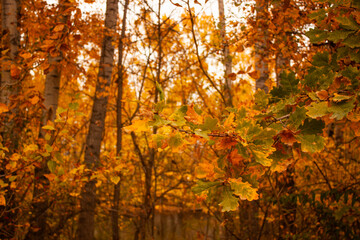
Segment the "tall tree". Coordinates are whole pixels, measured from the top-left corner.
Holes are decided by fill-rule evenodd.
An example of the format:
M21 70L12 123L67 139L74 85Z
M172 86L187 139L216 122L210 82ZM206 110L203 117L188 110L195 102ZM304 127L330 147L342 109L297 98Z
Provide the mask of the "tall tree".
M118 75L117 82L118 86L117 93L117 121L116 119L117 127L117 141L116 148L117 156L121 157L122 143L122 107L123 103L122 102L123 98L124 86L124 76L125 78L123 62L124 57L124 42L126 35L126 21L127 13L129 2L129 0L125 0L123 12L123 17L122 21L121 32L119 40L118 53L118 64L117 69ZM113 240L119 240L119 210L121 179L121 174L119 174L120 179L118 183L114 187L114 194L112 214L112 235Z
M1 18L2 26L2 35L3 45L5 49L3 49L2 54L6 53L6 56L3 55L2 65L1 86L1 103L9 104L11 95L17 95L19 85L17 81L19 80L18 69L16 65L16 60L20 43L20 35L18 29L18 1L14 0L2 0L1 4L2 10L2 20Z
M106 6L105 23L105 32L101 52L101 56L99 64L99 70L97 78L95 94L90 121L90 126L86 140L85 155L84 161L87 169L90 169L89 180L82 189L80 203L80 214L78 224L78 240L93 240L94 238L96 203L96 188L95 186L96 180L91 179L91 173L96 170L100 162L100 148L105 125L104 124L106 113L106 108L108 100L108 94L107 90L110 85L112 75L113 67L114 47L113 43L114 37L114 33L116 29L118 14L118 0L107 0Z
M254 48L255 54L255 69L257 73L256 85L256 89L261 89L268 93L268 88L265 84L269 77L268 56L266 53L268 46L267 42L268 40L267 31L267 27L266 27L268 19L267 14L268 10L267 9L268 5L267 0L257 0L255 4L256 14L256 32L257 37Z
M60 83L62 69L61 64L64 54L60 47L68 33L67 23L70 17L69 2L68 0L59 0L58 7L58 11L56 17L57 18L52 31L50 38L57 40L58 47L56 47L57 51L48 55L49 70L45 79L44 102L45 110L43 110L39 137L45 139L46 131L41 127L47 125L48 121L53 122L56 116L56 111L58 106ZM50 173L47 164L49 157L44 157L40 167L36 168L35 173L35 182L33 195L32 214L30 221L30 229L27 235L27 239L43 239L48 237L49 230L47 226L47 211L49 207L48 196L47 192L49 188L49 180L43 175ZM52 145L54 139L50 138L47 144Z
M229 107L233 106L232 100L231 83L230 75L232 72L232 58L229 51L229 46L228 42L226 38L226 22L224 6L224 0L218 0L219 14L220 25L219 23L220 33L221 45L223 53L223 62L225 69L225 76L224 74L225 80L223 86L224 89L225 105Z

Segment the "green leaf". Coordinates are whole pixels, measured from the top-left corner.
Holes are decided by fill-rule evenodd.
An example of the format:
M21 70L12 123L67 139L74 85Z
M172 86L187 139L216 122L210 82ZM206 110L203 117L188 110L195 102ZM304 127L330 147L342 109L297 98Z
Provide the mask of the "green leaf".
M342 27L348 30L352 30L356 31L360 29L360 27L357 23L353 18L354 17L349 16L343 17L340 16L335 19L340 23L340 24Z
M47 152L51 153L53 150L53 149L49 144L45 144L45 148Z
M257 106L257 108L261 108L261 109L266 107L268 103L268 97L264 90L260 90L262 89L258 90L257 90L254 96L255 98L255 103Z
M341 40L343 40L347 38L350 34L354 33L354 31L342 30L338 30L331 32L328 36L328 40L332 41L333 42L337 43Z
M166 137L160 134L154 134L153 136L153 140L156 144L157 148L161 147L163 144L163 142L162 142L165 138Z
M49 160L47 163L47 165L51 173L54 173L56 169L57 164L56 163L55 161Z
M296 79L295 74L294 72L290 72L288 73L284 71L280 74L280 84L279 86L272 89L270 93L273 97L278 98L283 98L287 96L291 95L291 93L297 93L298 91L298 85L299 81L300 80Z
M199 127L204 131L208 130L211 131L215 130L217 126L218 120L210 117L206 117L204 121L204 124Z
M348 66L346 69L341 72L341 74L349 79L350 79L352 86L353 89L357 89L359 85L359 81L358 77L360 76L360 72L356 67Z
M313 153L321 151L324 147L324 139L322 136L311 134L313 135L302 134L300 134L296 136L296 138L301 144L301 148L303 152L308 152Z
M165 95L163 90L160 84L156 81L156 89L158 90L160 97L160 101L164 101L165 99Z
M241 180L237 179L230 179L230 183L231 187L234 191L234 194L240 197L241 200L246 200L250 201L254 200L258 198L257 189L252 187L250 183L246 182L242 182Z
M308 15L309 18L314 20L318 21L318 22L323 20L326 16L326 12L325 9L320 9L318 10L313 12L309 14Z
M183 141L182 137L180 133L176 133L176 134L170 137L169 141L169 145L170 147L174 147L174 148L178 147L182 145Z
M312 65L320 67L324 66L328 66L329 64L329 54L326 50L325 52L320 52L314 55L312 61Z
M63 109L65 108L58 107L56 111L57 114L60 114L65 112L69 109Z
M68 107L69 105L69 109L76 111L78 109L79 105L80 104L76 102L73 102L69 103Z
M320 43L326 40L328 35L325 31L317 29L310 29L305 35L310 39L311 43Z
M207 140L210 140L209 136L207 135L212 132L208 131L202 131L198 129L197 128L194 132L195 134L202 137Z
M184 118L186 115L187 110L187 106L182 106L182 107L178 109L171 115L169 119L173 120L175 122L171 123L176 126L182 126L186 124L186 120Z
M313 102L310 104L311 105L305 108L308 110L307 115L313 118L322 117L328 114L328 103L326 102L322 102L316 103L318 102Z
M343 44L351 48L359 48L360 46L360 39L359 35L355 34L351 34L350 36L346 38L343 42Z
M158 115L154 115L154 118L155 120L152 125L158 127L164 126L172 122L167 120L166 120L162 118Z
M196 185L191 189L195 194L199 194L204 191L208 190L213 187L217 186L221 184L220 182L205 182L200 180L198 181L197 181Z
M272 160L267 157L273 152L272 150L276 150L274 149L261 149L261 146L255 145L249 145L249 148L252 153L253 156L256 162L259 163L264 166L271 166Z
M297 106L295 111L290 115L288 123L292 126L295 131L302 123L305 118L306 120L306 115L307 109L306 109L303 107L299 107Z
M231 211L236 210L238 206L238 198L234 196L233 197L232 191L229 187L225 187L222 194L222 200L220 204L218 205L222 206L222 212Z
M355 99L353 100L348 102L342 103L344 102L338 103L332 103L331 107L329 107L329 112L333 114L332 115L331 118L334 119L340 120L348 114L354 107L354 105Z
M304 134L318 134L322 133L325 126L325 123L321 120L306 118L302 126L300 126L301 133Z

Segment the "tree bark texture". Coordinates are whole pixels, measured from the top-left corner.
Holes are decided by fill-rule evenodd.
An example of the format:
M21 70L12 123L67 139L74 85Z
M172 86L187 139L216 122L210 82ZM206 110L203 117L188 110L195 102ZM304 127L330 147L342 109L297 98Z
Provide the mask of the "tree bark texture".
M118 13L118 0L107 0L107 3L105 19L105 35L102 46L100 62L99 63L99 71L97 80L95 96L90 121L90 126L86 140L85 159L84 159L87 169L95 171L99 164L100 156L100 150L102 137L104 130L104 125L106 112L106 108L108 100L108 94L106 90L110 85L113 67L114 48L113 41L116 28ZM78 225L78 240L93 240L94 238L96 202L96 193L95 180L90 180L91 172L89 175L89 180L82 189L80 203L80 213Z
M122 23L122 27L119 41L118 54L119 54L118 61L118 80L117 78L118 85L117 108L117 143L116 147L117 155L121 157L122 143L122 99L123 95L124 75L123 57L124 47L124 43L126 27L126 23L127 11L129 3L129 0L125 0ZM113 240L120 240L119 229L119 213L118 215L119 209L120 195L121 179L114 187L114 192L113 207L111 216L112 220L112 234ZM121 176L120 172L119 174L120 178Z
M266 81L269 79L268 58L266 52L268 48L267 44L268 38L266 28L267 15L266 12L267 4L267 0L256 0L256 9L257 35L258 39L256 40L255 47L255 70L259 73L259 77L256 81L256 90L261 89L266 92L270 91L266 85Z
M18 24L18 2L15 0L2 0L1 4L2 8L2 35L3 45L6 48L2 50L4 51L8 50L5 57L2 61L1 92L1 103L8 104L10 103L10 96L17 94L18 88L18 84L15 82L19 79L14 79L11 75L11 67L15 68L16 58L18 54L18 50L20 43L20 35L18 29L17 30Z
M47 166L47 162L50 158L44 158L40 168L35 168L35 174L33 198L32 209L33 207L33 214L30 220L31 227L26 237L27 239L38 240L44 239L50 237L48 236L49 230L47 224L47 211L49 207L49 200L47 197L46 189L48 189L49 183L48 179L43 175L49 173L49 170ZM56 56L48 55L49 71L46 75L44 94L43 93L45 110L43 110L40 127L39 138L44 138L46 133L41 127L47 125L47 121L54 121L56 116L56 112L58 105L59 94L61 74L61 62L63 59L63 52L59 50ZM61 33L52 33L61 39L67 35L68 29L66 25L67 22L70 17L70 12L68 11L69 3L67 0L59 0L58 10L57 23L61 24L65 24L65 26ZM49 140L49 145L52 145L53 138ZM32 230L36 229L36 231Z
M232 72L232 58L230 54L229 49L228 43L226 39L226 25L224 7L224 0L218 0L219 14L219 18L220 22L219 26L220 30L220 35L222 47L223 55L223 63L225 68L225 72L224 91L225 103L226 107L231 107L233 106L232 99L232 94L231 90L232 86L231 80L229 76Z

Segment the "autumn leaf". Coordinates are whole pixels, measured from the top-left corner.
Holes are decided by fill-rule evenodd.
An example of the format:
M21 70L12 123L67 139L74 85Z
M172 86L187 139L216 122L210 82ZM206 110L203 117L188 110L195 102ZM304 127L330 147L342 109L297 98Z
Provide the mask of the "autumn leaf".
M5 113L3 112L8 112L9 110L6 104L2 103L0 103L0 114Z
M222 200L219 205L222 206L222 212L231 211L236 210L238 206L238 201L239 201L237 197L233 196L233 193L230 187L225 187L222 193Z
M197 113L194 108L194 105L193 104L187 108L186 116L184 117L186 120L195 124L200 124L204 121L203 120L202 116Z
M328 98L328 92L326 90L323 90L316 92L317 97L321 100L327 100Z
M0 195L0 206L6 206L6 200L4 195Z
M287 145L290 146L292 146L296 141L297 143L297 141L294 134L291 130L283 130L279 135L282 142Z
M246 182L244 182L240 179L238 179L230 178L229 180L231 187L234 191L234 194L240 197L241 200L246 200L251 201L255 200L259 198L259 196L257 192L257 189L252 187L250 183Z
M64 24L60 24L56 26L55 27L53 30L55 32L59 32L64 31L62 30L66 27L65 26Z
M118 176L111 176L110 178L111 182L115 183L113 184L118 184L120 180L120 177Z
M225 127L223 128L227 128L231 127L232 123L233 123L235 118L235 114L232 112L231 112L228 117L225 121L223 125Z
M195 171L197 179L198 178L213 178L211 177L215 174L214 170L214 166L212 164L208 163L201 163L196 167Z
M236 80L237 75L234 73L230 73L228 76L229 79L233 81Z
M19 79L20 77L21 72L20 70L16 65L12 64L11 67L10 71L11 77L15 79Z
M256 70L247 74L249 75L249 76L255 79L259 79L260 75L259 71L256 71Z
M32 105L34 105L38 103L40 99L36 94L34 97L30 98L30 100L29 100Z
M134 121L133 121L132 125L127 126L123 128L124 131L128 133L133 132L137 133L140 132L144 132L149 130L148 123L148 121L146 120L136 120Z

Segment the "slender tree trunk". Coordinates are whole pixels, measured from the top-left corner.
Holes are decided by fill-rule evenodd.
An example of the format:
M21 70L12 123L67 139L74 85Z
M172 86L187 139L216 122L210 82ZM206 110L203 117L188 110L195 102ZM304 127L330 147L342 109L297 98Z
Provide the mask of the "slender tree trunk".
M11 105L10 96L18 94L20 84L18 84L21 76L11 76L11 67L15 68L17 61L18 49L20 45L20 35L18 29L18 16L19 2L15 0L1 0L1 43L2 47L1 52L1 66L0 89L0 103L7 105ZM13 197L13 191L10 187L10 182L7 178L1 176L1 180L9 185L2 190L6 190L5 197L6 205L0 207L0 211L4 213L0 219L0 224L3 225L4 231L0 231L0 239L6 239L15 237L16 231L16 225L18 210L17 211L18 204ZM0 123L1 145L9 149L9 155L16 151L19 139L19 128L16 124L17 107L4 114L5 116L2 123ZM0 175L4 173L3 169L5 169L6 161L2 159L0 167Z
M222 44L223 57L223 61L225 69L224 93L226 107L231 107L233 106L232 99L232 94L231 90L232 86L230 77L229 76L232 72L232 58L230 54L229 49L228 43L226 39L226 25L224 9L224 0L218 0L219 14L220 26L219 24L220 30L220 36Z
M267 14L266 16L267 0L256 0L256 8L257 30L257 35L258 39L256 40L255 47L255 69L258 73L259 77L256 80L256 89L261 89L266 92L270 91L266 85L266 81L269 79L268 58L266 53L268 46L267 45L268 38L266 29Z
M118 0L107 0L106 14L105 19L105 34L101 51L101 57L99 65L99 69L91 118L89 130L86 141L85 157L84 161L85 161L86 168L90 170L89 180L82 189L80 203L80 217L79 215L77 238L79 240L93 240L94 238L96 203L96 193L95 180L91 180L91 171L96 171L100 160L100 152L101 142L104 130L104 126L108 96L107 89L110 85L113 67L114 47L113 43L114 33L116 28L118 13Z
M17 82L20 76L11 76L11 67L16 68L16 58L18 53L18 49L20 44L20 35L18 29L18 17L17 19L18 11L18 1L14 0L2 0L1 4L2 8L2 28L3 44L6 48L2 50L8 50L5 57L2 61L1 84L1 103L10 104L10 96L17 94L19 86Z
M35 174L33 198L32 209L33 207L33 213L30 222L30 229L26 237L26 239L40 240L48 237L47 217L47 210L49 207L48 197L46 191L48 189L49 183L48 179L43 175L49 173L47 165L48 158L44 158L40 168L35 168ZM60 49L56 56L48 56L49 67L50 71L46 75L44 95L44 105L46 109L43 111L41 120L39 136L40 138L44 138L46 133L41 127L47 125L47 121L54 121L56 117L56 112L58 105L59 93L61 74L61 62L63 58L63 53ZM59 0L58 24L65 24L62 34L57 36L62 39L66 34L68 30L66 24L69 18L70 17L69 12L66 12L69 2L66 0ZM53 139L50 139L48 144L52 144Z
M125 0L123 15L122 24L121 35L120 35L118 51L119 56L118 61L118 80L117 78L118 85L117 108L117 143L116 147L117 155L121 157L122 143L122 104L123 90L124 72L123 61L124 43L126 27L126 19L129 0ZM112 230L113 240L120 240L119 229L119 225L118 221L119 217L119 207L120 195L121 179L114 187L113 211L112 214ZM121 174L118 175L121 177Z

